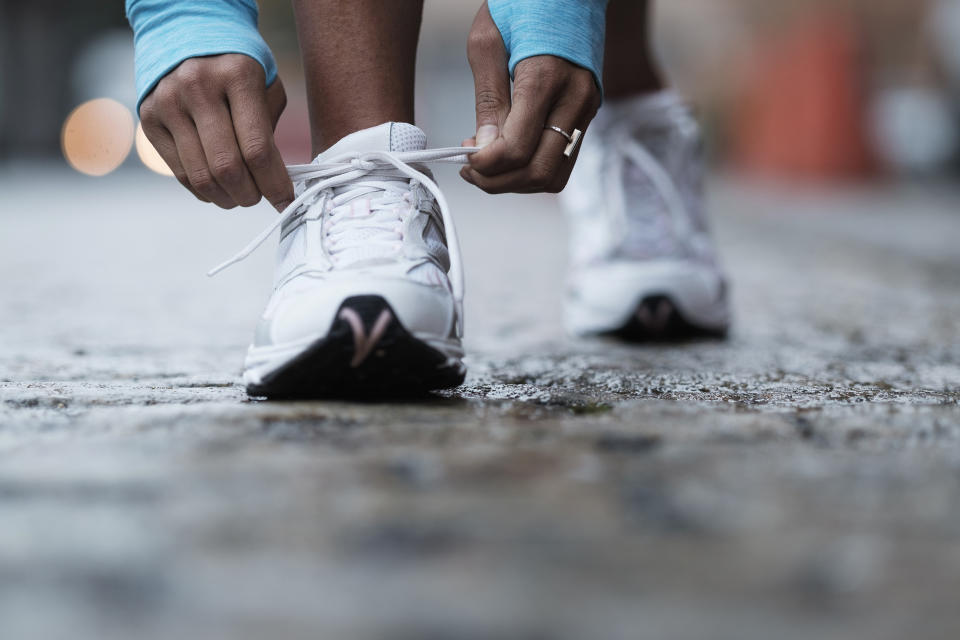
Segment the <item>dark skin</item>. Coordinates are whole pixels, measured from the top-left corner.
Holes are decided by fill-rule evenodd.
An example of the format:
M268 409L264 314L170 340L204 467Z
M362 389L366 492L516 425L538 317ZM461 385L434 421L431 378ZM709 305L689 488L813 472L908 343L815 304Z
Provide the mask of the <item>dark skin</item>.
M650 3L646 0L611 0L608 6L603 76L605 100L627 98L659 91L664 88L661 74L653 57L650 39Z
M460 172L464 179L489 193L518 192L559 192L565 187L576 160L561 155L568 141L554 132L542 130L544 124L554 124L571 133L575 127L585 131L596 112L600 97L593 76L585 70L550 56L535 57L521 62L516 66L512 97L506 68L508 59L500 35L484 4L475 20L468 44L468 57L475 76L478 135L463 144L484 146ZM605 98L615 99L655 92L664 87L653 59L648 36L649 4L647 0L610 0L607 13L605 60L603 74ZM497 137L491 142L482 135L484 128Z
M293 200L293 188L272 134L287 101L280 79L266 88L263 68L254 60L239 53L188 59L161 80L143 102L140 113L145 133L181 183L200 199L225 208L254 205L263 197L280 210ZM464 143L483 147L460 172L465 180L490 193L558 192L564 188L577 158L564 158L565 138L542 127L549 122L569 132L576 128L586 131L602 99L591 72L555 56L535 56L518 63L511 86L504 43L484 2L475 18L466 47L475 82L477 134ZM423 0L293 0L306 76L314 153L319 153L347 134L388 121L414 122L414 71ZM647 46L647 0L610 0L604 77L607 99L654 91L662 87Z
M484 147L470 158L470 162L460 173L465 180L489 193L506 193L560 192L565 186L576 160L562 155L569 142L557 132L543 130L546 124L556 125L568 132L578 129L585 131L600 105L601 93L591 72L555 56L536 56L521 61L516 65L512 93L508 68L508 56L501 36L484 2L476 17L469 37L467 51L475 82L477 135L464 143Z
M279 210L293 200L293 188L274 140L274 128L286 104L286 96L280 79L266 88L264 70L258 62L240 53L187 59L161 80L140 106L140 115L144 132L179 181L199 199L226 208L256 205L264 196Z
M293 0L300 46L304 65L311 125L311 138L314 155L322 152L350 133L387 122L414 122L414 93L416 56L423 4L423 0Z

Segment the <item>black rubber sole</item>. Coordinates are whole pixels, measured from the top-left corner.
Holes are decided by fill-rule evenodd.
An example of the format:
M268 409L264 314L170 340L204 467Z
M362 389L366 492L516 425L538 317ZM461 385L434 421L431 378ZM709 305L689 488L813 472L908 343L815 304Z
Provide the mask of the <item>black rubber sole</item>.
M602 335L633 343L656 342L679 342L702 339L724 339L728 333L726 329L711 329L702 327L688 321L668 295L657 295L644 298L639 304L628 322L620 328Z
M421 395L429 391L459 386L465 378L465 370L461 363L450 363L446 355L413 336L402 326L390 305L381 296L356 296L345 300L338 311L327 335L315 342L301 354L281 368L266 376L261 383L248 385L248 395L273 399L361 398L366 399L399 398Z

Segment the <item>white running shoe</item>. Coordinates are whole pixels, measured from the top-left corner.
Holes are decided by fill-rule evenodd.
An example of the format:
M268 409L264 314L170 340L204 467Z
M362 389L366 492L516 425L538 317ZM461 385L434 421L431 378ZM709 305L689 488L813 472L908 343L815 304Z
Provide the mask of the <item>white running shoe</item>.
M707 226L703 198L704 166L700 130L689 109L673 91L664 91L651 96L607 102L592 123L575 168L561 199L571 224L571 266L565 305L565 323L570 332L577 335L611 334L634 340L683 338L693 335L725 335L730 322L726 280L719 266Z
M212 271L211 275L252 253L277 227L282 227L274 289L245 360L244 379L249 395L279 398L395 394L453 387L462 383L465 373L461 343L463 278L457 238L442 194L421 162L464 162L469 148L425 150L426 136L418 127L403 123L388 123L346 136L310 164L289 167L298 197L264 233L233 259Z

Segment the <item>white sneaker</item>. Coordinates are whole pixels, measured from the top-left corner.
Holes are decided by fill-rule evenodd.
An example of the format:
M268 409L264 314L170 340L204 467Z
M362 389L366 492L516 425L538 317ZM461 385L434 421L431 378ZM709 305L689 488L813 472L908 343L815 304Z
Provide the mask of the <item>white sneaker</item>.
M724 335L730 323L726 281L718 263L706 222L703 199L703 162L700 129L689 110L674 92L664 91L651 96L608 102L601 110L584 139L578 162L561 199L571 224L571 267L565 305L565 323L570 332L577 335L610 334L631 339L665 339L701 335Z
M310 164L289 167L298 198L273 224L239 255L210 273L216 272L247 256L278 227L282 229L273 291L245 360L244 379L249 395L273 397L318 397L336 395L392 394L453 387L462 383L466 372L462 360L462 271L457 240L444 198L425 167L408 163L464 160L465 148L425 150L426 136L418 127L402 123L388 123L346 136Z

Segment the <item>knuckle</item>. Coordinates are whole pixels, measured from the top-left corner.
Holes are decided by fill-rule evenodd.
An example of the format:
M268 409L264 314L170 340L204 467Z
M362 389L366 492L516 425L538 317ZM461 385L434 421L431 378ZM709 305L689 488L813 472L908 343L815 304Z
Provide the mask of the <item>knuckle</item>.
M178 66L175 72L175 78L180 85L185 89L190 90L200 89L204 86L206 75L203 64L194 57L185 61Z
M149 107L145 104L141 106L140 115L140 119L144 133L150 142L155 142L153 138L161 125L161 118L157 110L155 105L151 104Z
M546 78L538 74L525 74L521 75L518 73L515 78L513 91L514 95L514 102L533 100L537 98L543 91L546 87Z
M262 170L267 168L271 165L272 155L269 146L266 141L261 139L248 142L245 146L242 152L243 157L246 164L250 169L257 170Z
M565 83L567 79L567 75L566 70L563 66L559 65L557 60L551 58L546 60L537 60L535 64L530 66L531 73L524 74L525 81L534 83L537 88L542 89L552 88Z
M236 184L241 178L243 169L239 160L233 154L223 153L217 155L214 160L211 170L213 175L220 184Z
M541 82L545 87L555 87L564 83L566 79L562 70L553 65L548 65L542 69L538 75Z
M214 184L213 178L209 171L205 168L191 171L188 176L189 184L199 193L207 197L214 195L216 190Z
M243 55L228 55L221 58L220 62L223 72L233 75L239 75L248 73L251 69L249 62L253 60Z
M147 109L156 115L159 120L161 113L166 113L179 107L179 93L173 83L167 82L163 82L156 87L153 93L153 99L149 105L144 104L142 110Z
M478 113L490 113L495 112L504 106L504 101L497 91L490 89L479 89L476 94L476 108Z
M222 85L228 92L233 91L248 93L248 95L254 92L265 92L265 87L260 83L256 82L254 75L249 73L237 73L231 72L225 73L222 77Z
M226 86L235 89L244 89L252 87L258 87L265 91L263 68L256 61L244 55L229 55L217 66L218 75L223 79Z

